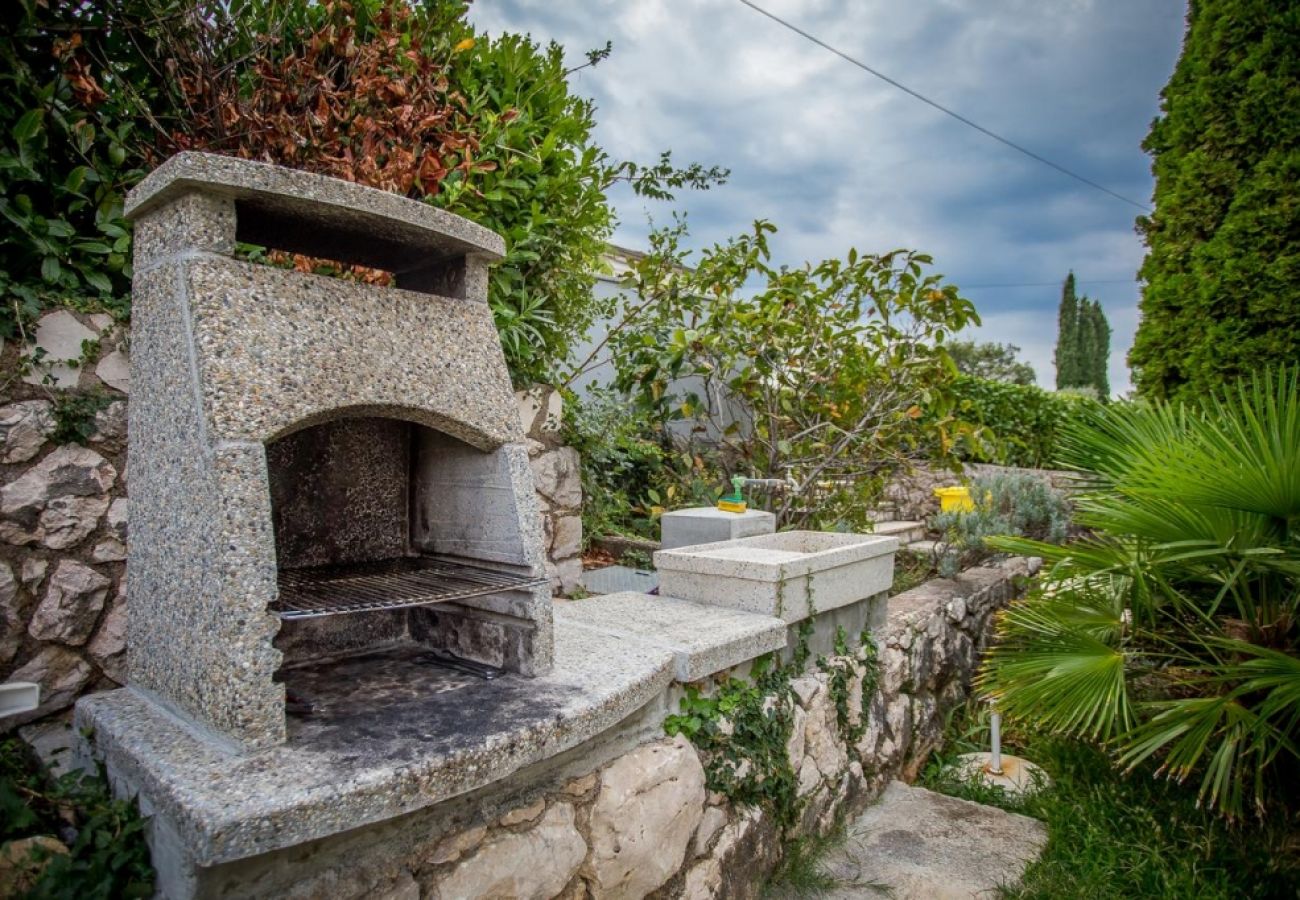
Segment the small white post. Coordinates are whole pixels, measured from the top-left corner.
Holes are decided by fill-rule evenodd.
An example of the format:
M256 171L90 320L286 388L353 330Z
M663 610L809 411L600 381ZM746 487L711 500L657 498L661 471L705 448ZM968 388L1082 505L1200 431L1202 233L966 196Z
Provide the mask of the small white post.
M1001 718L995 707L991 714L991 753L988 771L995 776L1003 774L1001 755Z

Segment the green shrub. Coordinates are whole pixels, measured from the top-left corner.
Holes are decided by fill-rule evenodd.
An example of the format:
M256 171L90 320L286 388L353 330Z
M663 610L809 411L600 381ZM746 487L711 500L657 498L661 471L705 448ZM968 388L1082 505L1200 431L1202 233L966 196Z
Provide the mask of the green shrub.
M1049 392L1032 385L1019 385L959 375L952 388L957 399L956 416L978 429L975 439L958 445L958 453L965 461L1032 468L1050 468L1056 465L1060 436L1064 427L1100 405L1095 398L1076 392Z
M583 492L583 532L585 541L600 535L626 535L658 539L658 518L666 507L680 507L695 502L708 506L717 500L712 485L722 479L709 477L691 456L675 449L663 429L611 390L594 389L587 398L566 396L564 442L580 454Z
M1065 497L1042 477L1023 473L1002 473L974 479L970 487L975 510L968 512L938 514L932 520L932 527L943 535L936 566L943 577L951 577L989 554L985 539L1000 535L1010 535L1057 543L1065 540L1069 522L1069 505Z
M13 339L46 308L63 305L129 316L131 227L122 217L124 195L149 169L178 150L204 150L295 167L387 190L442 207L492 228L506 237L506 259L494 271L489 298L513 377L520 382L545 380L598 310L591 289L616 220L605 191L621 181L643 196L669 199L676 188L707 188L725 179L725 169L672 165L669 153L646 165L611 158L594 142L594 105L571 91L561 46L542 47L524 35L477 35L458 0L85 0L15 0L0 9L0 123L0 283L0 339ZM605 59L609 47L588 53L588 66Z
M8 739L0 743L0 843L37 835L63 837L70 853L51 855L37 883L25 896L32 898L57 898L99 900L152 896L154 875L145 838L145 823L133 802L113 798L102 772L97 777L76 770L55 778L42 771L22 741Z

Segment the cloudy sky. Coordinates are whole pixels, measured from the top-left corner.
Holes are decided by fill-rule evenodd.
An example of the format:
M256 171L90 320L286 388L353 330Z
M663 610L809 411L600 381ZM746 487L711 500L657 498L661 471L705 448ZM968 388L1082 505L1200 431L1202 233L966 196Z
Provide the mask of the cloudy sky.
M780 229L774 255L791 264L843 254L851 246L875 252L901 247L922 249L976 303L984 322L977 339L1018 344L1045 387L1053 384L1052 354L1060 280L1073 268L1084 292L1103 303L1113 329L1110 384L1117 393L1130 387L1125 358L1137 320L1135 274L1144 252L1132 225L1138 210L1018 154L860 70L734 0L477 0L470 15L486 31L527 31L540 41L558 40L577 66L586 50L614 42L610 60L572 76L575 90L597 101L597 141L615 156L648 161L670 148L678 159L730 167L730 182L709 192L682 194L674 205L653 204L620 192L614 199L622 222L614 240L627 247L642 248L651 221L668 222L673 208L687 212L695 246L707 245L743 230L753 218L770 218ZM1139 149L1177 56L1183 31L1184 3L1172 0L759 0L759 5L951 109L1126 197L1150 202L1149 160Z

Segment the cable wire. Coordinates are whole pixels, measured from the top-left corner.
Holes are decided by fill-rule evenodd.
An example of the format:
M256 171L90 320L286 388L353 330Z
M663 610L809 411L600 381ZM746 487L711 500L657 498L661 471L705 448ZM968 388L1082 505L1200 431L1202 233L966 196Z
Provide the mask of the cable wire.
M808 32L748 0L739 0L739 2L894 87L1008 147L1071 178L1145 212L1152 211L1149 205L1130 199L1023 146L990 130L955 111L929 98L827 43Z

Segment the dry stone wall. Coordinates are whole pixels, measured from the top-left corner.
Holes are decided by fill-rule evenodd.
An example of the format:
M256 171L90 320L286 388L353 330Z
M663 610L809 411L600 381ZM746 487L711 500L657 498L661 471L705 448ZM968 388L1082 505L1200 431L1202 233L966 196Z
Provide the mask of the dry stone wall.
M33 333L43 352L12 344L0 350L0 370L11 374L2 387L6 401L0 404L0 679L39 682L42 686L42 704L35 714L6 718L0 725L7 729L67 707L88 690L114 687L125 679L125 566L128 519L126 451L126 414L123 333L110 316L59 311L43 316ZM84 444L60 444L52 440L61 427L85 433Z
M797 778L800 815L794 828L783 835L766 809L738 804L707 787L706 759L684 736L654 738L584 772L579 760L554 780L519 782L502 787L517 803L485 806L490 819L457 814L457 825L425 838L434 809L392 825L401 840L359 834L347 844L305 846L294 855L305 862L298 868L285 868L282 860L268 861L266 870L231 873L230 896L291 896L297 898L455 898L472 896L545 898L749 898L759 896L764 876L779 862L786 840L801 834L827 834L840 819L859 813L893 778L911 778L941 738L945 714L966 697L979 652L986 642L993 613L1021 591L1038 562L1014 559L969 570L954 580L935 580L890 599L886 626L875 636L880 651L875 690L862 704L863 678L859 673L849 684L850 729L861 734L852 744L839 726L829 674L812 671L792 681L796 715L785 753Z
M1067 471L997 466L988 464L966 463L961 474L917 464L912 470L898 473L884 487L883 501L890 515L903 520L923 521L939 512L939 500L933 494L935 488L967 483L975 478L1000 474L1028 474L1044 479L1054 488L1068 495L1074 487L1075 474Z
M68 709L81 694L125 684L126 596L126 547L129 515L126 430L129 363L124 329L109 316L59 310L42 317L33 332L33 345L0 345L0 371L11 373L0 390L0 516L0 680L34 681L42 685L42 703L36 713L0 719L0 732ZM562 445L560 395L550 388L535 388L517 395L542 511L548 571L557 590L572 591L581 575L581 482L576 451ZM80 427L86 435L84 443L60 443L54 440L63 419L64 429Z
M578 451L561 443L562 399L560 392L547 386L536 386L516 394L541 511L547 571L555 591L568 594L578 587L582 572L581 554L583 541L581 512L582 490Z

